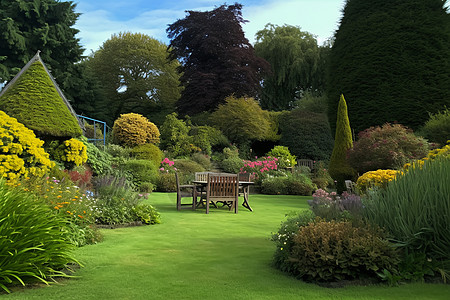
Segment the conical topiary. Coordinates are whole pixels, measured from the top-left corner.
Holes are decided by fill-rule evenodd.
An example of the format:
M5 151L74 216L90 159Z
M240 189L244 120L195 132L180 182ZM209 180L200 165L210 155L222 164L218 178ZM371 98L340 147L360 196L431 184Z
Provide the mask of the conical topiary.
M46 68L38 54L37 54L0 93L0 109L16 119L28 128L33 130L37 136L42 138L53 137L67 138L74 137L78 137L82 135L82 131L74 111L69 104Z
M329 172L331 176L336 182L336 186L338 193L340 193L345 190L345 180L354 180L356 172L348 163L346 158L347 150L353 147L352 135L348 115L346 102L343 95L341 94L337 112L337 117L335 139L334 146L329 165Z

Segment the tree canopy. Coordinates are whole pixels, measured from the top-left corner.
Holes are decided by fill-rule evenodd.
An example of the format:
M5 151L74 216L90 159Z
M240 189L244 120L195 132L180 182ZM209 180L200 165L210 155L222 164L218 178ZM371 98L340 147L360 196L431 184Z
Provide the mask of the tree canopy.
M110 39L104 42L100 49L94 53L93 57L88 60L88 64L97 78L106 97L105 102L96 104L102 113L101 118L110 123L116 119L120 114L132 112L141 114L154 121L150 114L164 110L173 111L175 103L180 95L179 76L175 68L180 64L175 60L167 61L167 45L144 34L127 32L112 35Z
M301 31L299 27L287 25L282 26L278 26L271 24L267 24L264 29L257 32L256 36L255 53L269 62L272 68L272 73L264 78L263 87L260 102L261 106L265 109L281 111L279 110L291 109L293 103L299 96L301 92L309 91L318 92L324 91L325 79L325 63L327 58L329 46L318 47L316 38L310 33Z
M241 25L244 21L241 11L243 5L236 3L232 5L223 5L211 11L202 12L196 11L187 11L187 16L183 19L179 19L168 27L167 32L171 41L169 46L172 51L170 55L171 59L179 59L182 65L179 69L182 74L180 80L184 89L177 104L177 110L182 114L194 114L205 111L212 111L220 104L225 102L225 98L233 94L237 97L250 96L256 97L264 74L270 67L264 59L255 56L253 47L245 37Z
M242 145L247 144L251 140L261 140L273 138L277 134L272 132L274 128L266 111L262 110L258 103L252 98L238 98L230 96L226 99L226 103L219 105L218 109L210 115L210 123L219 129L232 141Z
M381 125L387 122L400 123L414 129L422 125L428 118L428 113L434 113L450 105L450 16L444 7L446 0L347 0L330 55L330 64L328 85L329 113L330 124L334 127L336 120L336 113L340 94L344 93L348 102L350 122L357 133L371 126Z
M76 5L71 1L43 0L33 0L29 1L21 0L14 1L0 0L0 82L8 81L13 78L28 61L40 50L42 59L49 65L53 75L58 82L64 82L70 75L71 66L80 60L83 50L79 44L79 40L75 36L79 31L73 27L79 15L75 10Z

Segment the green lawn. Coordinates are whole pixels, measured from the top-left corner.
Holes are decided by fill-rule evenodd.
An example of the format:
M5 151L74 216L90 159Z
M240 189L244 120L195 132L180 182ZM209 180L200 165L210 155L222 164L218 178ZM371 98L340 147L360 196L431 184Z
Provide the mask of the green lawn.
M332 289L302 282L286 275L271 267L271 258L274 251L274 245L270 240L270 233L276 231L287 212L306 209L308 197L286 196L251 195L249 200L255 212L251 212L241 207L237 215L229 211L212 209L208 216L201 210L193 211L187 210L175 211L175 194L153 193L147 202L157 207L161 214L163 224L101 231L106 239L101 243L77 249L76 256L86 265L77 272L79 278L66 280L59 284L39 288L15 290L13 294L0 296L7 299L208 299L449 299L450 285L428 284L410 284L397 287L389 287L381 285Z

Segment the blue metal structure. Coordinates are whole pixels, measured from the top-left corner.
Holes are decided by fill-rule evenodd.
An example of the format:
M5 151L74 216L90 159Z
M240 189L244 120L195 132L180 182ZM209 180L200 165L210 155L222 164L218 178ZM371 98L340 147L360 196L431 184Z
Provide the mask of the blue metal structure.
M94 138L88 138L89 143L90 142L103 141L103 144L105 147L106 143L106 132L107 126L106 122L98 120L80 115L77 115L77 117L91 121L95 122L94 123ZM103 124L103 139L100 139L96 138L96 127L97 123Z

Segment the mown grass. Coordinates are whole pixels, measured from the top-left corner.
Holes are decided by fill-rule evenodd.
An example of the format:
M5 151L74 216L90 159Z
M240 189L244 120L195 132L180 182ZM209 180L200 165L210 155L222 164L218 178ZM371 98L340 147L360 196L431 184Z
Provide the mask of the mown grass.
M162 216L162 225L146 226L101 231L106 239L100 244L82 247L77 250L76 256L85 266L76 273L79 277L75 279L66 280L58 284L30 289L15 289L13 294L0 296L6 299L447 299L450 294L450 285L414 283L391 288L385 285L355 286L333 289L299 281L282 273L270 265L275 246L270 240L271 233L277 230L286 213L308 208L307 201L308 197L286 196L251 195L250 203L255 211L251 213L241 206L238 215L224 209L212 209L208 216L203 210L191 211L187 210L175 211L175 194L153 193L147 202L157 207Z

